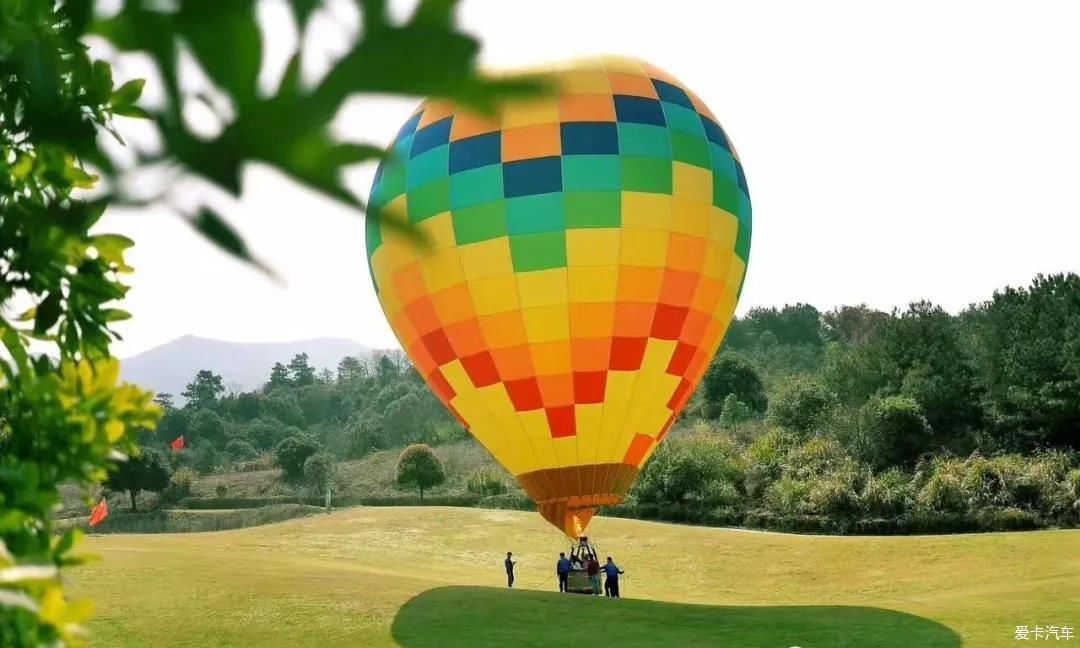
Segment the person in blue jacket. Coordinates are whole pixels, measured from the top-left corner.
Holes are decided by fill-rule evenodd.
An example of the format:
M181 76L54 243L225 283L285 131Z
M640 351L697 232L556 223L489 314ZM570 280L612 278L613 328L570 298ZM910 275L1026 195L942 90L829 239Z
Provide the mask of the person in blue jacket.
M626 573L613 562L612 557L608 556L606 564L603 567L606 577L604 585L605 595L609 597L619 598L619 575Z
M559 584L559 591L563 593L567 592L568 588L568 576L571 569L571 564L570 560L566 558L565 553L560 553L556 568Z

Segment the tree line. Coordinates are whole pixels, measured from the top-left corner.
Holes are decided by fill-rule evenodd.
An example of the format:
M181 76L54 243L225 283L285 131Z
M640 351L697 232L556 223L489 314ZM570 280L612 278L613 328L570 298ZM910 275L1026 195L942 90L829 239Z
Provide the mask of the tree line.
M654 517L668 515L761 526L871 532L885 518L895 531L1025 528L1078 523L1080 509L1080 276L1037 276L1028 288L1007 288L955 315L927 301L912 303L907 309L886 313L860 305L822 312L806 304L753 310L730 325L721 354L714 360L681 421L682 432L661 446L632 491L630 514ZM754 516L784 516L787 522L766 523Z
M465 438L466 433L429 390L420 376L401 354L385 353L365 359L345 357L334 371L317 371L310 363L307 354L300 353L286 363L275 363L266 383L257 390L227 393L220 375L201 369L180 395L186 400L183 406L176 405L172 394L159 394L156 398L165 411L156 433L144 436L143 445L163 449L177 438L184 437L184 449L172 454L175 465L190 467L204 474L231 468L248 468L250 463L271 459L285 471L287 477L299 476L305 458L323 449L337 459L354 459L379 449L396 448L416 443L438 443Z

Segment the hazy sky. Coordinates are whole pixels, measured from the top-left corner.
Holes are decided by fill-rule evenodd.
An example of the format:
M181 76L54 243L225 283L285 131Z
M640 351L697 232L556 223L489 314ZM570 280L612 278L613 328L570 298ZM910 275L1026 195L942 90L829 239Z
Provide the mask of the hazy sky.
M860 301L885 310L924 297L955 311L1005 285L1026 284L1035 274L1080 270L1080 86L1075 82L1080 52L1080 4L1072 0L1029 2L966 1L848 2L669 0L662 2L465 0L462 15L464 26L483 40L482 62L490 67L512 67L609 52L640 57L674 74L707 102L739 148L755 209L751 261L739 309L801 301L823 308ZM322 336L349 337L373 346L395 345L367 276L362 218L311 194L263 167L245 172L243 199L228 216L259 256L284 277L284 287L215 251L176 219L154 213L112 212L103 221L104 229L125 232L138 242L129 259L137 270L126 306L136 317L124 325L120 355L130 355L185 334L243 341L280 341ZM348 138L386 144L417 101L365 96L351 103L334 124ZM263 16L274 41L264 75L270 83L296 37L277 5L269 4ZM341 42L348 16L323 16L320 43ZM349 175L352 188L366 198L374 168ZM416 2L400 2L394 8L403 16Z

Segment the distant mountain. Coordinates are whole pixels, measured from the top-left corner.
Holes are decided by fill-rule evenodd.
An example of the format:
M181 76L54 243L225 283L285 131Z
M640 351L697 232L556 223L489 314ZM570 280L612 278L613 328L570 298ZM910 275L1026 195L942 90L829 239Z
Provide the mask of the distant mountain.
M285 364L298 353L308 353L310 364L318 371L324 368L335 369L341 359L347 356L369 357L373 350L353 340L334 338L324 338L282 343L247 343L223 341L190 336L185 336L121 361L121 373L123 379L159 393L170 393L178 403L184 401L180 394L199 370L208 369L222 376L226 388L230 390L253 390L268 380L272 366L277 362Z

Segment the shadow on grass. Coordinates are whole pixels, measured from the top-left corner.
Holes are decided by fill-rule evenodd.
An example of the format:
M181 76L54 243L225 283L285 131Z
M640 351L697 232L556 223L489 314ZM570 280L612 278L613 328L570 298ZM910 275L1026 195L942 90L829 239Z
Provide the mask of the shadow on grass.
M769 648L821 648L844 647L875 648L957 648L963 644L958 635L945 626L917 616L879 608L844 606L745 607L694 605L629 599L615 600L587 596L479 587L445 587L429 590L414 597L400 609L392 625L392 636L402 648L431 648L451 646L514 648L600 645L630 648L647 646Z

